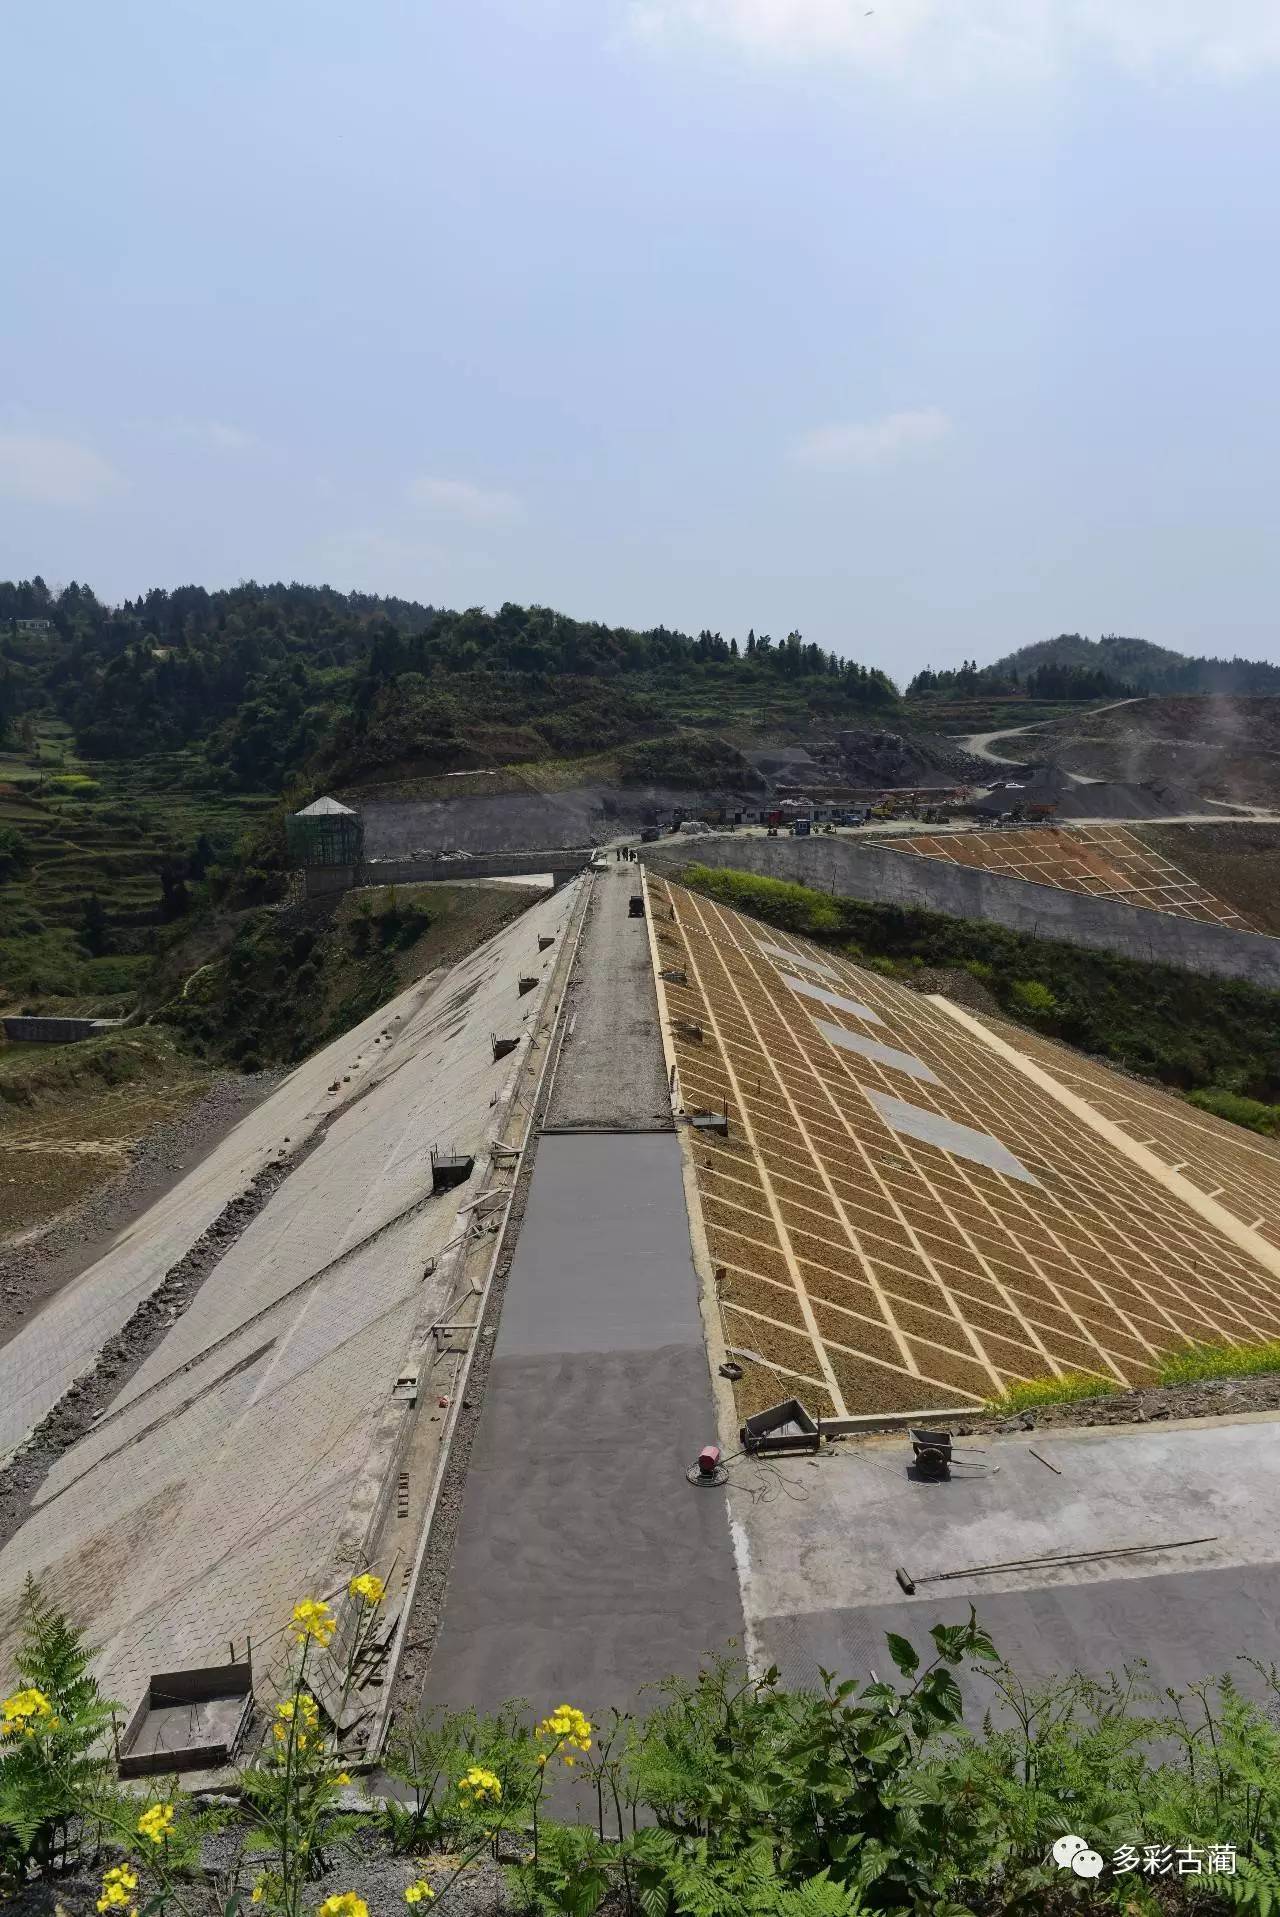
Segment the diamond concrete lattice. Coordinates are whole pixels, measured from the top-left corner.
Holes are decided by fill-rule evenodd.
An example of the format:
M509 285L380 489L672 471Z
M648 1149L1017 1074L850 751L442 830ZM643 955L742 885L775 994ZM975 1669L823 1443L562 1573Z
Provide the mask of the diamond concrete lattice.
M535 1026L560 941L540 959L535 935L562 932L580 893L576 885L538 904L440 979L389 1004L378 1017L393 1030L354 1099L246 1229L98 1424L54 1465L26 1522L0 1556L0 1662L11 1641L22 1578L31 1570L43 1580L48 1596L91 1624L104 1689L131 1710L152 1672L225 1657L227 1641L252 1635L257 1662L270 1663L295 1600L318 1592L404 1361L448 1299L448 1247L462 1229L458 1210L489 1178L486 1141L501 1124L520 1060L493 1060L490 1032L516 1024L527 1035ZM469 1185L433 1198L429 1152L434 1143L476 1155L477 1171ZM26 1343L39 1337L39 1320L0 1354L0 1398L21 1378ZM537 970L539 989L517 1000L517 977ZM94 1271L80 1289L92 1297ZM134 1239L146 1244L146 1219Z
M1088 1099L1095 1109L1212 1199L1216 1200L1280 1251L1280 1141L1256 1135L1201 1112L1171 1094L1111 1072L1066 1047L1000 1018L987 1016L982 1022L1023 1054L1047 1067L1059 1081Z
M1083 825L1066 827L1020 828L883 838L876 842L885 849L930 858L1095 896L1115 898L1133 906L1244 930L1257 930L1246 916L1222 901L1123 826Z
M819 1413L851 1415L964 1406L996 1395L1014 1380L1086 1370L1127 1384L1150 1377L1162 1354L1190 1343L1280 1336L1280 1256L1276 1253L1277 1196L1255 1196L1276 1156L1264 1151L1250 1172L1228 1179L1227 1162L1243 1158L1235 1131L1195 1112L1173 1158L1145 1145L1153 1128L1122 1104L1135 1088L1104 1070L1044 1084L993 1034L945 1004L780 933L676 885L649 878L659 967L683 971L688 983L658 982L686 1109L729 1110L728 1140L700 1134L695 1151L699 1202L714 1263L726 1344L749 1357L735 1393L743 1413L795 1392ZM824 1037L834 1009L795 991L794 977L821 962L846 997L874 1013L877 1038L924 1064L937 1082L905 1081L893 1064ZM1109 1098L1128 1117L1121 1134L1104 1107ZM858 1015L842 1012L839 1029L859 1035Z

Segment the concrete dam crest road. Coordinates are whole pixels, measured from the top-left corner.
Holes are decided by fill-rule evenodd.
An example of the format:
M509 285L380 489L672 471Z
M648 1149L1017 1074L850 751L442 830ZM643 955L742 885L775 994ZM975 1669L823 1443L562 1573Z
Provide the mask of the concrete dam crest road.
M673 1132L646 923L629 915L628 901L641 882L635 865L599 873L570 991L565 1041L510 1276L437 1640L424 1687L427 1706L492 1708L511 1696L527 1697L539 1713L565 1698L582 1700L593 1713L641 1704L643 1688L742 1639L743 1616L726 1509L721 1497L689 1487L684 1470L717 1430L682 1183L681 1147Z

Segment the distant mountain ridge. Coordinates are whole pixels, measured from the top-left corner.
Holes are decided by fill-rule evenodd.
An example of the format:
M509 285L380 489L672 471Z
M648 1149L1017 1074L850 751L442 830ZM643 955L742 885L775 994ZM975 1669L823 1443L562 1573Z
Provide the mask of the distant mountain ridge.
M1234 657L1227 659L1185 655L1139 638L1108 634L1095 640L1076 634L1065 634L1023 646L983 668L980 678L1008 680L1015 675L1022 681L1044 666L1080 668L1103 673L1143 694L1280 694L1280 665Z

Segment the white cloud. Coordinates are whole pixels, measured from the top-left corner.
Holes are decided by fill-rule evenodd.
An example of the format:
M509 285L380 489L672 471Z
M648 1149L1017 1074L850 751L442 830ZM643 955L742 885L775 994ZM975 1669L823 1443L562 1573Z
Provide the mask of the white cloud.
M677 39L690 36L724 41L761 57L794 60L838 58L866 71L927 87L984 80L1047 78L1077 60L1101 58L1127 68L1181 71L1230 79L1280 64L1280 9L1274 0L629 0L633 30L650 39Z
M359 528L334 534L308 550L298 576L321 578L345 590L365 590L430 599L441 565L450 557L446 551L421 539L406 538L374 528Z
M223 421L182 417L173 417L164 420L134 422L134 430L198 446L222 454L237 455L265 451L263 442L256 433Z
M795 463L825 471L867 471L879 469L914 451L935 445L951 434L951 422L945 413L935 408L893 412L873 421L857 423L834 423L808 431L792 443L789 456Z
M430 514L458 519L471 524L491 524L511 521L521 516L521 503L512 493L481 488L468 481L420 475L407 488L409 503Z
M120 489L126 482L102 456L76 441L38 433L0 432L0 495L30 504L56 506L80 506L94 504Z
M207 421L203 427L203 436L215 450L231 453L241 453L256 450L261 443L255 434L238 427L217 421Z

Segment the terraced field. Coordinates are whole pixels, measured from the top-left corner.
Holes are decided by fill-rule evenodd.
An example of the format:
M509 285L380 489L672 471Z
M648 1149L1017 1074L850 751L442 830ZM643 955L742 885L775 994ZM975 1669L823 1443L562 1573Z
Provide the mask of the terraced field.
M886 849L945 861L1075 892L1111 898L1146 909L1245 930L1259 929L1242 913L1219 898L1124 826L1085 825L1068 827L1020 828L912 836L878 841Z
M43 721L32 748L0 752L0 826L15 829L31 855L30 869L0 886L0 1006L6 1009L57 999L56 1011L119 1011L148 967L155 928L162 923L159 869L167 858L185 859L203 832L219 850L229 850L253 821L274 803L267 795L224 793L211 785L207 769L190 753L156 753L117 763L79 760L67 727ZM78 939L89 894L97 895L109 920L104 952L92 957Z
M743 1413L793 1392L824 1416L954 1408L996 1396L1013 1380L1085 1370L1129 1384L1150 1376L1161 1354L1190 1342L1280 1336L1280 1251L1254 1226L1251 1193L1227 1194L1218 1162L1236 1148L1236 1132L1199 1113L1178 1169L1109 1121L1103 1105L1128 1083L1103 1071L1103 1090L1043 1074L992 1030L962 1012L662 880L649 877L661 1003L686 1109L728 1112L729 1138L696 1135L697 1185L727 1345L745 1369L736 1394Z

